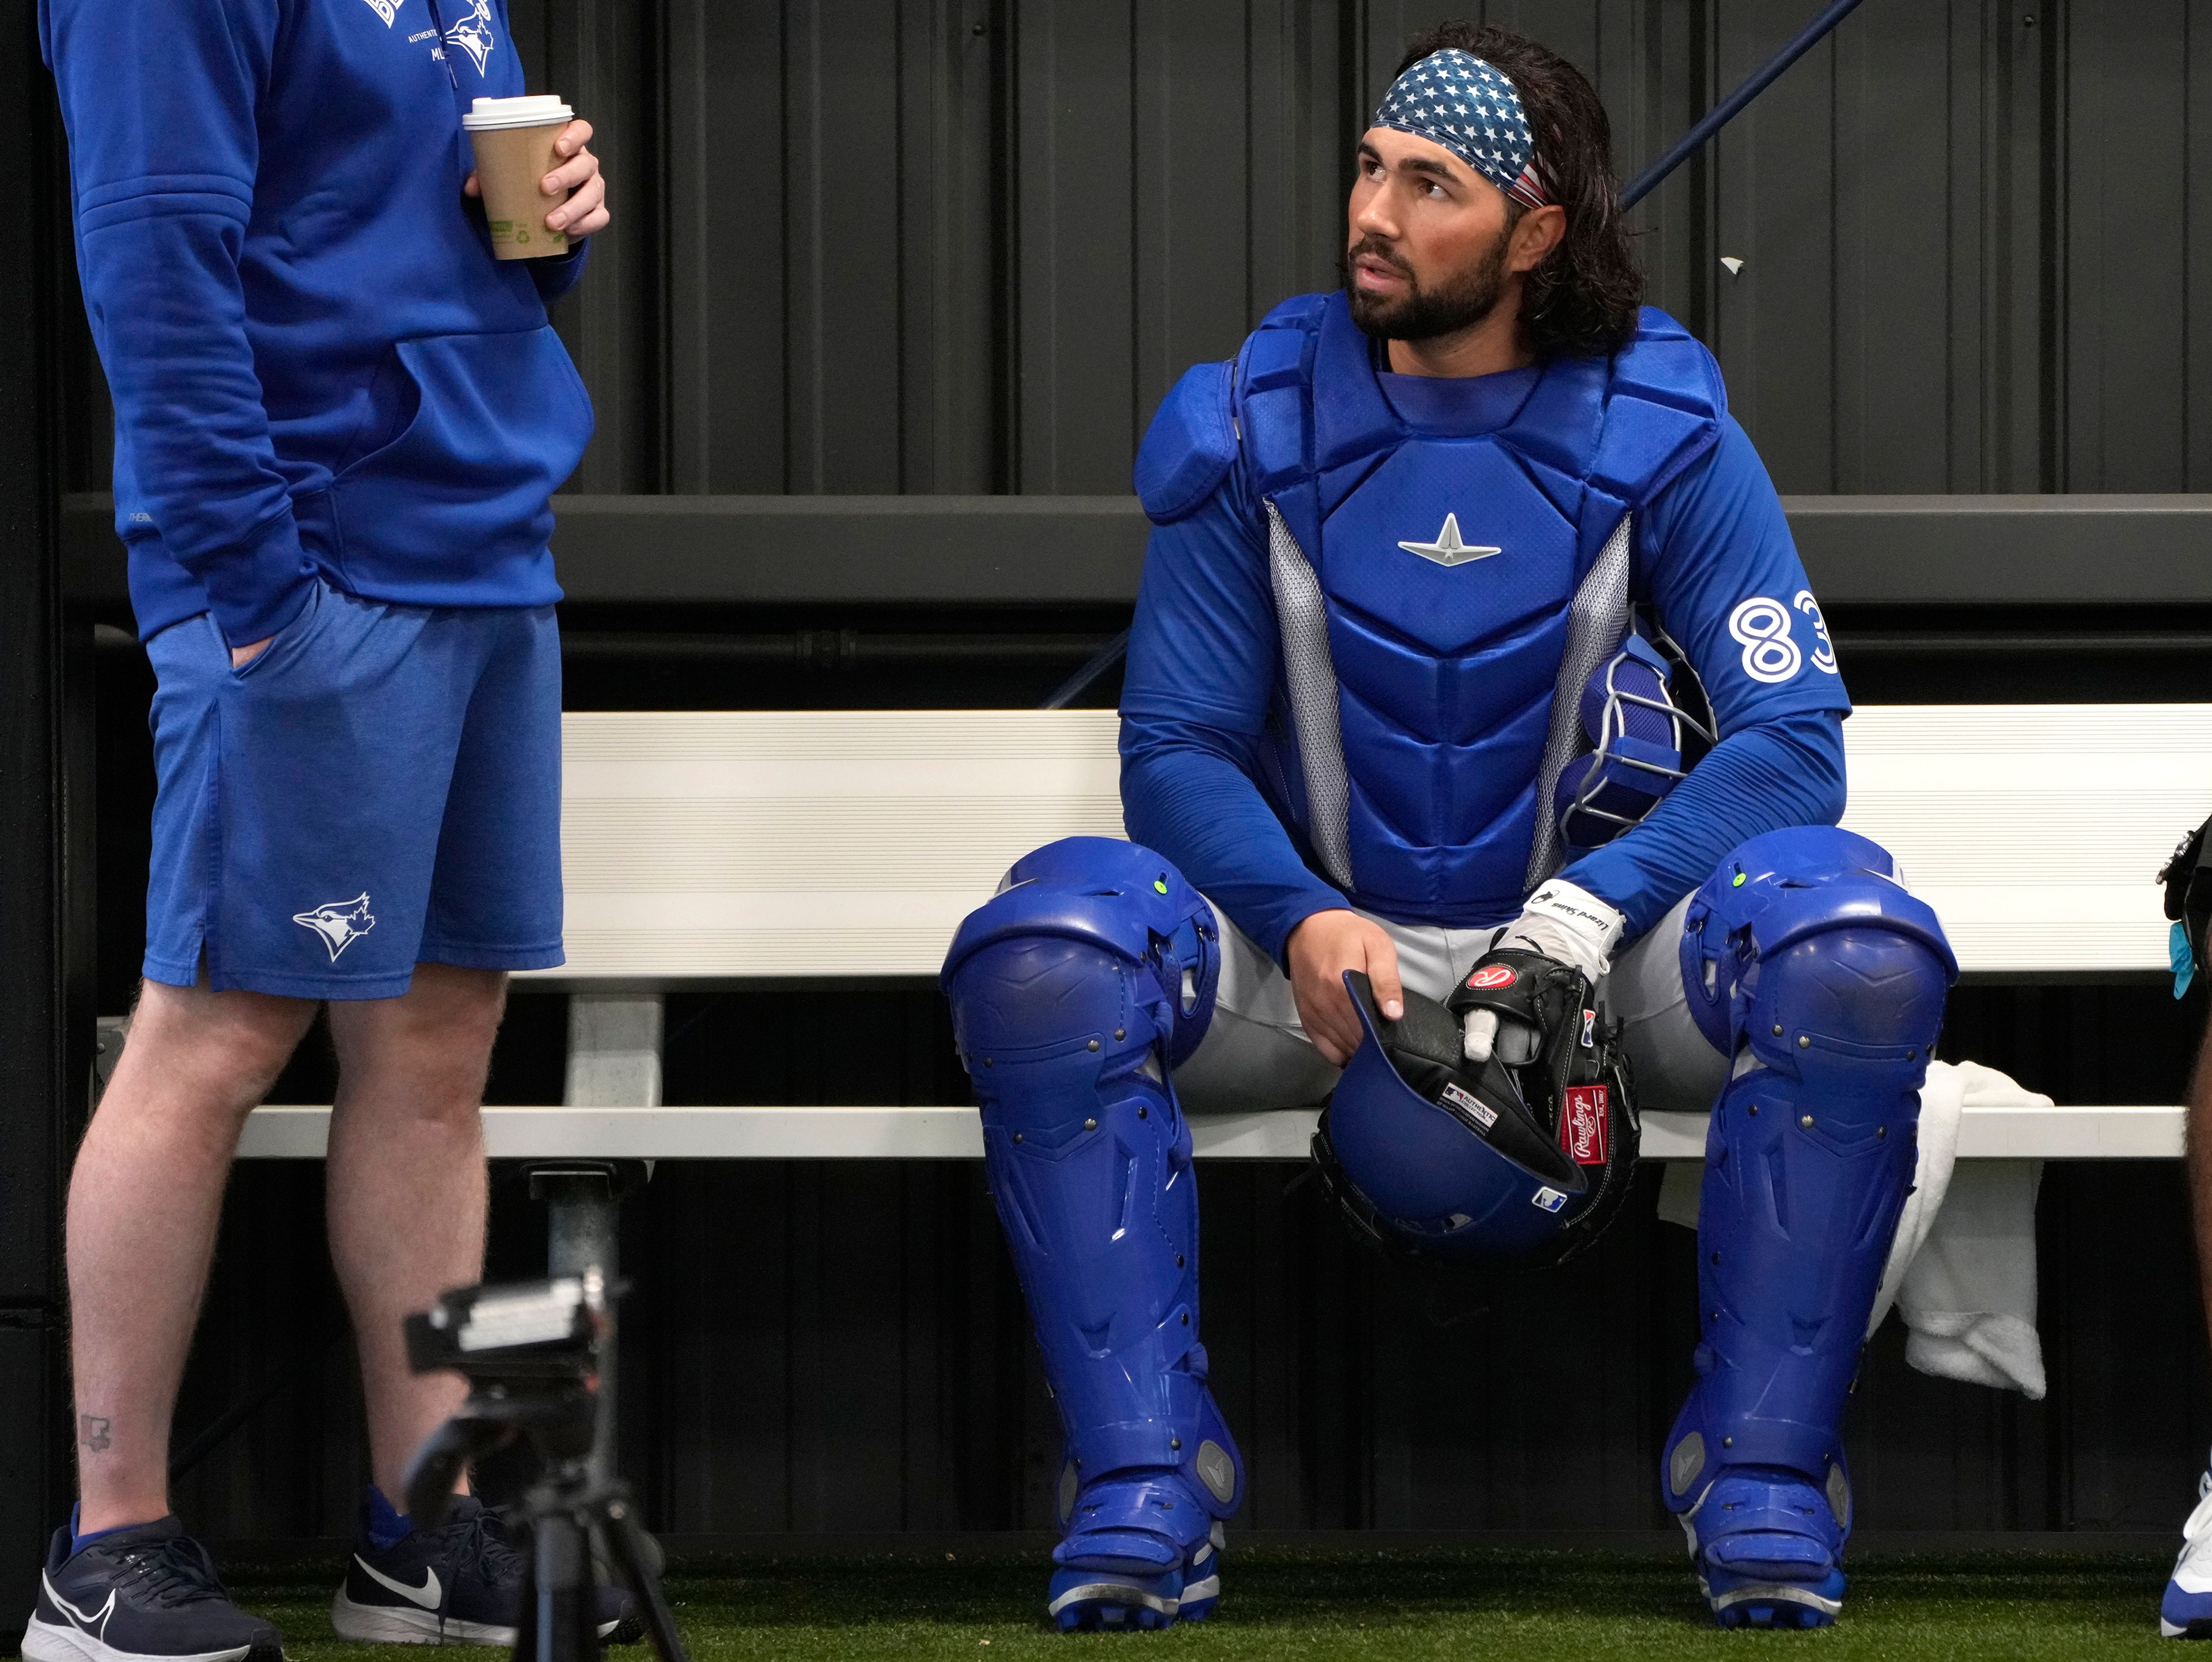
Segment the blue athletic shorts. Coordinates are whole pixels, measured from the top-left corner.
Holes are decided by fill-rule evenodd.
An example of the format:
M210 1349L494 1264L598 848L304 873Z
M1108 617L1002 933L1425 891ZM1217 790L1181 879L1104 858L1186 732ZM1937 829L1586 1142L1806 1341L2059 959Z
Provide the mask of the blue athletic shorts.
M405 992L417 961L507 971L562 964L560 658L553 609L418 608L368 601L319 585L308 604L258 656L235 671L213 618L203 614L161 630L146 644L158 681L152 713L158 786L153 827L144 976L173 986L193 986L204 961L211 986L312 999L386 998Z

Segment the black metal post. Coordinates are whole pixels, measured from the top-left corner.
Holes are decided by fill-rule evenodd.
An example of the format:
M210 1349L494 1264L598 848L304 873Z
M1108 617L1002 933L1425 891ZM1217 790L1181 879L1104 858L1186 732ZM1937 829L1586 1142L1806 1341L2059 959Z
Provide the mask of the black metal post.
M634 1185L635 1174L625 1168L642 1162L544 1162L526 1165L531 1196L548 1204L548 1276L580 1277L596 1270L611 1284L619 1274L620 1208L623 1197ZM601 1346L597 1404L598 1435L589 1463L593 1483L603 1486L613 1481L617 1469L618 1351L611 1333Z
M0 312L13 319L0 340L0 1167L9 1177L0 1199L0 1417L12 1430L0 1443L0 1632L19 1638L48 1532L64 1517L70 1483L62 1295L61 1204L68 1149L89 1086L92 1032L85 988L70 967L87 961L88 941L70 939L69 803L56 443L58 414L53 359L62 233L58 194L49 188L60 145L50 83L38 55L33 0L0 0L0 145L22 182L15 222L0 243ZM82 1044L69 1043L72 1016L82 1013Z

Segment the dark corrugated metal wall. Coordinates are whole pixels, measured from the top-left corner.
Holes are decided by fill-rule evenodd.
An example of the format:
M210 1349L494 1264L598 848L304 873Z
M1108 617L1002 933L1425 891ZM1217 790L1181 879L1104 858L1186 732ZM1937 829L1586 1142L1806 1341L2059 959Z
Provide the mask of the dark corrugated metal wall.
M573 487L589 492L1089 492L1123 490L1135 441L1158 397L1190 361L1224 355L1275 300L1333 281L1350 143L1408 33L1451 9L1372 0L513 0L515 28L536 85L557 86L599 124L619 219L595 246L592 277L560 316L599 407L600 433ZM1784 492L2185 490L2212 480L2212 14L2187 0L2044 5L2034 0L1881 0L1859 10L1639 210L1652 294L1717 349L1735 403ZM1630 174L1802 23L1810 0L1532 0L1470 9L1540 34L1593 73L1614 118L1621 170ZM105 412L88 406L73 424L72 489L105 484ZM82 341L80 386L98 385Z
M1224 355L1276 299L1332 280L1349 144L1407 34L1439 9L1343 0L513 0L532 84L564 91L599 124L620 216L560 320L600 408L600 435L574 486L592 492L1118 492L1152 403L1188 361ZM2045 6L2030 0L1874 0L1639 212L1653 293L1721 353L1735 405L1785 491L2173 490L2212 486L2211 14L2185 0ZM660 1528L690 1532L997 1528L1046 1520L1055 1438L978 1168L826 1164L665 1167L629 1215L628 1264L643 1283L630 1337L625 1453ZM1358 1257L1288 1168L1215 1166L1205 1174L1209 1345L1255 1475L1248 1523L1267 1527L1639 1527L1657 1522L1650 1472L1691 1344L1690 1239L1638 1215L1590 1263L1554 1279L1435 1289ZM1908 1374L1894 1329L1875 1348L1852 1439L1867 1523L1887 1527L2172 1527L2211 1424L2177 1171L2169 1165L2053 1168L2042 1215L2053 1399L2039 1406ZM347 1529L361 1455L310 1168L261 1167L240 1173L180 1431L297 1365L265 1414L194 1473L179 1501L211 1537L335 1535ZM934 995L765 993L678 1001L671 1101L939 1101L963 1095ZM1813 0L1530 0L1485 13L1546 37L1595 75L1630 173L1810 15ZM1961 996L1951 1043L2068 1101L2173 1101L2199 1010L2146 989L2086 995L1984 988ZM521 999L502 1043L494 1100L556 1101L562 1028L556 1002ZM105 483L106 416L82 338L70 435L71 487ZM510 1180L500 1189L498 1259L512 1273L538 1263L535 1212ZM295 1072L295 1100L328 1100L312 1057Z
M1264 0L1200 6L1141 0L789 0L782 6L672 0L586 27L591 0L568 0L536 55L586 107L610 114L609 161L621 195L619 288L603 267L567 322L607 418L580 490L1116 491L1153 403L1188 362L1225 355L1275 300L1332 281L1349 145L1409 32L1452 9L1351 0ZM1784 491L2186 490L2212 484L2212 332L2188 322L2212 314L2212 15L2183 0L2114 5L1916 0L1865 6L1639 210L1654 302L1677 312L1721 354L1735 405ZM1621 170L1630 174L1798 27L1811 8L1760 0L1528 0L1478 9L1546 39L1593 74L1614 118ZM667 258L659 291L641 247ZM595 50L553 47L581 30Z

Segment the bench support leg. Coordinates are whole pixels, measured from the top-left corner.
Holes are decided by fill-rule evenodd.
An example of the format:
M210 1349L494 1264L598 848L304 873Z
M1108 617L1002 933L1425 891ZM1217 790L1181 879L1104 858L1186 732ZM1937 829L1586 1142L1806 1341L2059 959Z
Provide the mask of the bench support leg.
M531 1195L547 1203L549 1226L548 1272L552 1277L579 1277L595 1268L611 1283L619 1274L619 1211L622 1181L615 1162L577 1162L573 1164L535 1163L529 1169ZM617 1386L617 1344L611 1336L600 1356L597 1409L599 1436L592 1463L594 1478L604 1481L613 1477L613 1440Z
M648 994L579 994L571 998L565 1101L575 1107L652 1107L660 1105L663 1011L659 996ZM577 1276L595 1266L611 1282L619 1273L619 1210L622 1197L649 1174L644 1162L610 1160L532 1162L527 1168L532 1195L548 1203L548 1272L553 1277ZM618 1342L611 1337L601 1356L598 1407L599 1434L592 1475L602 1481L612 1478L618 1386Z
M577 994L571 998L565 1101L569 1106L656 1107L661 1105L663 1008L659 996L651 994Z

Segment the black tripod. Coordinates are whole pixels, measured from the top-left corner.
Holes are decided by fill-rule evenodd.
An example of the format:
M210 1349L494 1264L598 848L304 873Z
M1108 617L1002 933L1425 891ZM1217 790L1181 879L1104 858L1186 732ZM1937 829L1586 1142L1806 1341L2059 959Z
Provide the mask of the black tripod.
M471 1380L471 1392L460 1412L439 1428L417 1453L408 1473L408 1504L419 1527L432 1528L443 1518L456 1482L468 1465L523 1439L543 1460L543 1476L524 1495L519 1526L528 1550L514 1656L517 1662L596 1662L599 1651L590 1542L596 1526L644 1622L660 1662L690 1662L664 1597L626 1483L594 1479L592 1459L597 1433L596 1356L611 1321L607 1289L595 1271L580 1277L447 1294L434 1308L406 1321L410 1362L416 1372L458 1370Z

